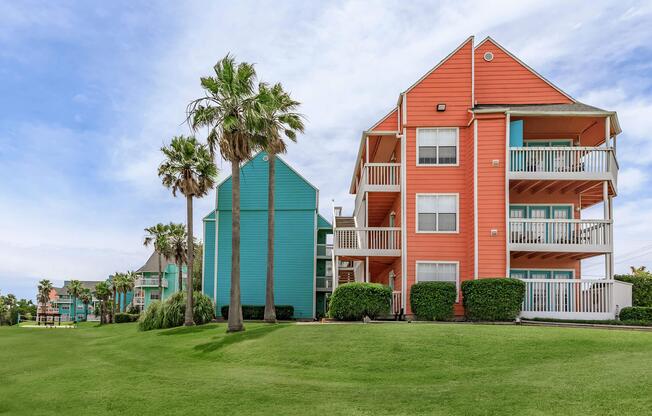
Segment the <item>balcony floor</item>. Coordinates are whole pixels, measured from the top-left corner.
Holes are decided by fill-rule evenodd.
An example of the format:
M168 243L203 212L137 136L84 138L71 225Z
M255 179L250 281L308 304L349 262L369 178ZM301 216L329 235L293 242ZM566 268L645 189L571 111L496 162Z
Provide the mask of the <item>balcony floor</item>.
M608 253L608 251L590 252L592 251L576 251L572 252L566 251L525 251L515 250L510 248L510 257L513 259L544 260L580 260Z
M604 181L600 180L562 180L558 179L544 180L510 179L509 186L510 194L536 194L542 192L548 194L558 193L562 195L567 194L581 195L581 209L587 208L603 201L603 192L602 185ZM608 194L613 197L617 194L612 182L609 182Z

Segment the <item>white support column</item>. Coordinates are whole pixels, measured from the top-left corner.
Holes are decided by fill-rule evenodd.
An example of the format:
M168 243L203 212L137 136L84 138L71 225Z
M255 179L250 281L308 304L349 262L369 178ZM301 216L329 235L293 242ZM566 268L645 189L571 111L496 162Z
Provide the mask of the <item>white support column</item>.
M609 279L613 279L615 273L614 268L614 235L613 212L613 197L608 195L608 203L609 219L611 222L609 229L610 247L612 248L608 254L609 268L609 273L607 277Z
M608 149L609 148L611 147L610 142L610 117L608 116L606 117L605 118L605 145Z
M505 166L504 170L505 174L505 238L506 260L506 268L505 277L510 277L510 270L511 266L510 264L509 237L510 233L509 226L509 167L510 163L509 159L510 155L510 127L511 117L510 113L507 113L506 118L506 137L505 144L506 148L505 153Z
M608 186L608 182L603 180L603 219L608 221L609 217L609 207ZM611 276L611 272L610 255L608 252L605 256L605 278L609 279ZM606 236L610 239L610 234ZM608 230L607 233L611 233Z
M365 282L369 282L370 281L369 276L369 257L366 257L365 260L365 275L364 280Z

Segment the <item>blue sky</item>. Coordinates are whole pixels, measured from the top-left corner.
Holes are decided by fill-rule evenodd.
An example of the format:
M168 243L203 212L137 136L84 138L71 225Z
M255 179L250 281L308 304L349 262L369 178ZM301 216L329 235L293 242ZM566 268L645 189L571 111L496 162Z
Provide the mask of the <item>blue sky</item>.
M161 159L158 149L175 134L188 133L183 123L186 104L201 93L197 80L228 52L255 64L262 80L282 82L302 104L307 118L306 133L285 157L320 189L321 211L328 217L332 199L349 208L348 185L360 134L395 104L397 95L471 34L479 41L488 34L571 95L584 102L618 112L624 132L619 138L620 194L615 201L616 269L623 272L630 264L652 264L652 196L648 172L652 162L652 144L648 127L652 106L652 8L649 2L527 2L411 2L395 1L355 2L136 2L27 2L0 1L0 278L0 291L33 298L37 280L47 277L60 285L64 279L100 279L117 270L134 269L143 263L149 251L142 246L143 228L157 222L184 221L184 203L162 187L155 171ZM197 203L196 232L200 233L200 217L210 209L212 196ZM584 273L598 276L603 269L597 262L588 262ZM582 216L600 218L600 207ZM220 162L221 175L228 175L228 166Z

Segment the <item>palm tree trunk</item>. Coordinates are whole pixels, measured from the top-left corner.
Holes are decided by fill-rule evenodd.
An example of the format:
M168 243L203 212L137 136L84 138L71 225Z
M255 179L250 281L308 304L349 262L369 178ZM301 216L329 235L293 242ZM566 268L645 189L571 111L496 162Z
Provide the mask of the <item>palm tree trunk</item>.
M244 327L242 317L242 311L240 295L240 174L240 170L239 161L231 161L232 171L232 245L230 303L228 317L228 327L227 332L236 332L243 331Z
M193 231L193 196L191 195L186 196L187 208L187 284L187 288L186 305L184 326L194 326L193 313L193 294L192 275L194 250Z
M183 263L179 262L181 263L177 263L178 271L178 291L180 291L180 293L183 289L183 285L182 270Z
M123 295L122 308L122 312L126 312L126 300L127 292L126 290L121 294Z
M73 304L72 302L73 310L73 322L75 323L77 322L76 307L76 297L73 297Z
M163 300L162 283L162 257L160 251L158 254L158 280L159 300L161 301Z
M275 323L276 319L274 299L274 256L275 202L275 154L268 152L268 164L269 168L268 177L268 222L267 251L267 266L266 289L266 297L264 315L265 322L271 323Z
M113 292L112 307L111 322L113 323L115 322L116 304L116 290L114 287Z

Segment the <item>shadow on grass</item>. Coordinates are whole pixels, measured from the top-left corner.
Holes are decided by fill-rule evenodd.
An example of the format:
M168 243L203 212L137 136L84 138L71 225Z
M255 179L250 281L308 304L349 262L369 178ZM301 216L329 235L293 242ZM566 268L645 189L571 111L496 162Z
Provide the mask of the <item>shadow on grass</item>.
M258 339L263 337L277 330L289 326L284 324L272 324L241 332L223 335L217 340L195 346L194 349L200 352L205 353L213 352L244 341Z
M173 335L178 335L198 333L208 330L214 329L219 326L216 324L206 324L204 325L198 325L186 327L184 326L170 329L159 333L158 335L168 336Z

